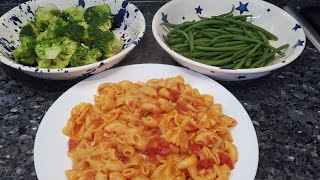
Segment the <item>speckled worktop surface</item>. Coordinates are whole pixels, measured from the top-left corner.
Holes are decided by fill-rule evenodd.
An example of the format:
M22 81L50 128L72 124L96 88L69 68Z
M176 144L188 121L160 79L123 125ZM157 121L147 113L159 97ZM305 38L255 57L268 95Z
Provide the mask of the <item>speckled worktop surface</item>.
M311 43L307 43L306 49L298 59L289 65L262 78L254 80L238 82L219 82L237 97L249 113L257 133L260 153L259 165L256 179L290 179L305 180L320 179L320 104L320 53L315 50ZM13 179L36 179L36 175L33 162L33 145L37 129L43 116L54 101L64 92L79 81L46 81L34 78L0 64L0 180ZM146 19L147 31L142 41L134 50L119 66L140 63L157 63L177 65L157 44L151 32L151 22L154 14L166 1L148 1L132 1L143 13ZM21 0L0 0L0 15L22 2ZM287 0L269 0L280 8L287 4Z

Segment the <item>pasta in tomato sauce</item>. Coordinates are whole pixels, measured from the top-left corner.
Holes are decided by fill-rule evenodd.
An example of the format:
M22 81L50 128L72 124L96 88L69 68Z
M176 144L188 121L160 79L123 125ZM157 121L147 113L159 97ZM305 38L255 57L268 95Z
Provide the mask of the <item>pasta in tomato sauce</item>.
M103 83L98 88L98 94L94 98L94 104L86 103L80 103L72 109L71 116L63 130L64 134L69 137L68 145L69 149L67 153L73 163L72 169L65 171L68 180L117 180L126 179L145 180L150 179L154 180L173 179L181 180L185 179L212 180L210 179L224 180L229 178L229 173L233 169L238 157L238 151L233 142L232 136L229 128L237 125L237 121L222 112L222 105L214 103L214 98L210 95L200 94L198 90L185 83L181 75L173 78L149 80L145 83L139 82L122 81L118 83Z

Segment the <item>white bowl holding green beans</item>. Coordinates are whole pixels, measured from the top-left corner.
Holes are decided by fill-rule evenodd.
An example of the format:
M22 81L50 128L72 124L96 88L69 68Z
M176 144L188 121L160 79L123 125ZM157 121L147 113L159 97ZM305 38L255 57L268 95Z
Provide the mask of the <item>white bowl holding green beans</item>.
M200 0L194 1L174 0L169 2L159 9L153 19L152 26L153 33L157 41L164 50L174 59L183 66L207 75L219 80L223 80L232 81L254 79L268 74L272 71L287 65L296 59L302 52L305 46L306 38L303 29L295 19L283 10L267 2L261 1L216 0Z

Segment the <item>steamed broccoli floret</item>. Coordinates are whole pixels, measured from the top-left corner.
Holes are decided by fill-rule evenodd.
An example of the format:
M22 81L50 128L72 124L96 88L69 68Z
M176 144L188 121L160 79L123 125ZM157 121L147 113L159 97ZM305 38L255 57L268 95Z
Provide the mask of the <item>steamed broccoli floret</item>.
M111 29L113 19L111 15L111 11L109 5L105 4L101 5L90 7L85 11L84 17L87 23L91 25L99 27L101 30L105 31L109 31L110 27Z
M98 62L102 55L102 53L97 49L93 49L91 50L87 47L80 45L76 50L71 59L70 62L71 67L75 67L80 66L91 64L97 62Z
M67 9L63 12L62 11L62 16L66 21L71 22L83 22L86 20L84 19L85 9L83 7L79 6L77 7L71 7Z
M88 30L89 32L89 36L93 38L94 41L93 42L92 47L95 48L99 49L103 54L104 59L105 58L108 58L112 56L121 51L123 45L123 41L117 39L113 32L107 31L103 31L100 29L99 28L90 26Z
M71 23L67 25L62 27L59 31L59 36L66 36L76 41L78 41L83 38L86 30L83 26L77 23Z
M21 36L20 39L21 45L15 49L12 53L12 54L15 58L17 62L26 65L31 65L35 64L36 60L36 55L34 49L36 45L36 43L33 37L31 36Z
M86 44L87 46L91 46L92 42L93 39L89 36L88 30L89 26L86 22L79 22L78 24L84 27L85 29L84 33L80 40Z
M50 22L48 25L47 29L45 31L41 32L40 33L36 39L38 41L54 39L54 38L61 37L59 33L61 31L61 27L62 27L68 24L68 23L61 18L59 17L54 17Z
M50 22L48 25L47 29L45 31L41 32L40 33L36 39L38 41L48 40L53 39L59 37L61 37L59 33L61 31L61 27L62 27L68 24L68 23L61 18L59 17L54 17Z
M35 12L35 18L37 25L38 29L39 27L40 31L42 31L46 30L46 29L51 22L56 17L61 15L61 12L56 5L52 4L47 4L46 6L42 7L38 7Z
M67 67L73 54L77 48L78 44L77 42L71 40L70 38L66 37L61 37L63 38L59 38L51 40L43 41L39 43L35 46L35 51L38 57L37 61L38 63L38 67L43 68L63 68Z
M30 36L34 38L36 38L39 34L39 29L37 28L35 23L31 21L29 22L24 26L22 28L20 32L20 37L26 36Z

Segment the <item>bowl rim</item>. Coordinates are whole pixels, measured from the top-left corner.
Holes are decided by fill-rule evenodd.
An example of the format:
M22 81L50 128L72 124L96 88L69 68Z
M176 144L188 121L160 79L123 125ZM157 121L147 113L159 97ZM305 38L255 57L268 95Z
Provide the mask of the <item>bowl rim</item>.
M237 74L249 74L258 73L269 72L280 68L289 64L299 57L305 48L307 42L306 41L306 36L303 27L301 27L304 42L303 47L298 50L293 52L290 56L283 60L286 62L284 62L278 63L262 67L257 68L245 69L231 69L221 68L216 66L212 66L204 64L197 62L185 57L174 51L162 40L158 34L158 26L156 18L158 16L172 5L175 3L185 3L185 0L172 0L167 3L160 8L156 13L153 18L152 23L152 29L153 35L160 46L168 53L175 58L190 64L199 68L207 69L211 71L224 73ZM267 4L268 6L273 8L279 10L293 20L298 23L298 21L288 13L282 9L277 6L270 3L262 0L258 0L259 4L260 3L262 2ZM173 59L176 61L178 60Z
M82 71L95 68L108 63L113 62L124 56L125 56L133 50L133 48L137 46L139 42L143 37L145 33L146 29L146 23L145 18L143 14L139 8L132 3L127 1L128 0L122 0L123 1L121 2L126 1L128 2L128 6L132 6L134 8L138 10L137 12L140 17L141 15L142 22L141 20L141 25L139 29L139 33L136 36L132 43L126 48L121 51L115 55L109 58L101 60L95 63L77 67L58 68L52 69L54 68L40 68L21 64L16 62L12 59L5 57L1 51L0 53L0 62L4 64L13 68L18 69L23 71L35 73L40 72L43 74L61 74L67 72L69 73ZM28 1L20 4L14 7L8 11L0 17L1 19L14 9L19 7L21 4L36 3L36 1L30 0ZM106 2L102 0L100 0L104 3Z

